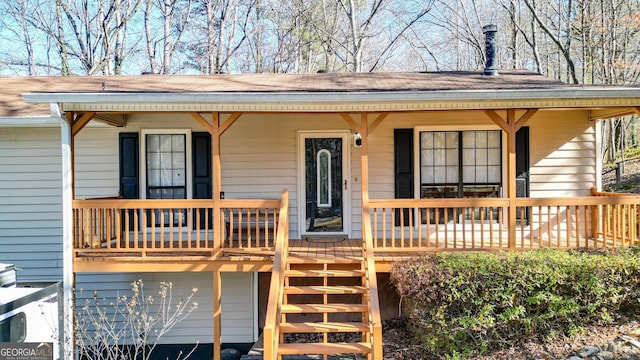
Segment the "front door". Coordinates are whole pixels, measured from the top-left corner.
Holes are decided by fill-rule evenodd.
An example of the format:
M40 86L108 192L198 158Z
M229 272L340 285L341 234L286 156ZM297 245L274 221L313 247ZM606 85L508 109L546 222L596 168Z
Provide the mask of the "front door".
M300 191L303 196L300 205L300 220L302 234L348 234L348 191L347 157L344 151L348 141L348 134L344 132L321 133L309 132L303 132L300 136Z

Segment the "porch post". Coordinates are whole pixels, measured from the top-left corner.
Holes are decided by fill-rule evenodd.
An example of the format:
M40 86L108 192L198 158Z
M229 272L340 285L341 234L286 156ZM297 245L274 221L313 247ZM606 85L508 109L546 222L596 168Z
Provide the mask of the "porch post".
M507 162L507 174L509 206L508 209L508 243L509 249L516 249L516 134L517 130L516 125L515 109L507 109L507 122L508 126L507 137L507 147L508 151Z
M214 112L212 115L212 126L211 130L212 146L212 169L213 213L214 245L213 253L221 249L222 236L221 208L220 204L221 194L221 160L220 155L221 151L220 142L221 138L219 116L219 112Z
M219 268L216 268L213 273L213 359L216 360L221 358L221 308L221 273Z
M368 135L369 130L368 123L368 118L367 113L361 113L361 119L360 130L362 138L361 153L361 196L363 205L368 205L369 201L368 185L369 181L368 172Z
M538 109L527 109L525 113L519 118L516 117L516 109L506 109L506 119L504 119L493 110L485 110L485 114L499 126L507 135L507 196L509 200L508 215L507 214L508 224L508 246L510 250L516 248L516 164L516 134L521 127L537 113Z

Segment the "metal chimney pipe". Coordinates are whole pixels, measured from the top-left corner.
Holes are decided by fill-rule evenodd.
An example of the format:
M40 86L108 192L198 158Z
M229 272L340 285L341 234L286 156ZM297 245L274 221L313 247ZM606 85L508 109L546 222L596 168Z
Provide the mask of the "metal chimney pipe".
M495 36L497 32L497 26L492 24L483 26L482 30L485 37L485 46L486 58L485 67L483 75L491 76L495 76L499 75L495 67L496 59L496 53Z

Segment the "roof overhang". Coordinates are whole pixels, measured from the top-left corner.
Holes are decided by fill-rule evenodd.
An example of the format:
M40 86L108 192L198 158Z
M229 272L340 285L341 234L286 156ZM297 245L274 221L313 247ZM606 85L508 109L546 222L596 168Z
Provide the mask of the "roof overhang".
M23 94L24 101L32 103L59 103L65 111L132 112L207 112L211 111L228 112L374 112L401 111L450 110L529 108L548 109L577 108L592 109L609 108L630 109L640 106L640 88L590 87L564 87L551 89L468 90L416 91L302 92L97 92L29 93Z
M61 125L58 120L52 117L0 117L0 127L57 127Z

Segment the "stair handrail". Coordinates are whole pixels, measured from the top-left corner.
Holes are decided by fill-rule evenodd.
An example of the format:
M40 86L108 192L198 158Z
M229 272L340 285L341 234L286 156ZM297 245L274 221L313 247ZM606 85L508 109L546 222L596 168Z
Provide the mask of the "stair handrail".
M289 202L289 195L286 188L282 193L281 204L278 217L278 221L276 233L276 239L273 268L271 276L270 289L264 329L263 333L264 347L264 359L277 360L280 333L279 329L281 321L281 307L284 295L284 283L289 241L289 218L288 214Z
M372 236L370 212L368 199L364 198L363 201L362 215L363 219L363 231L362 235L363 239L363 253L365 269L365 278L367 283L368 295L367 299L368 301L369 323L372 349L371 350L372 359L377 360L382 360L383 355L382 323L380 314L378 288Z

